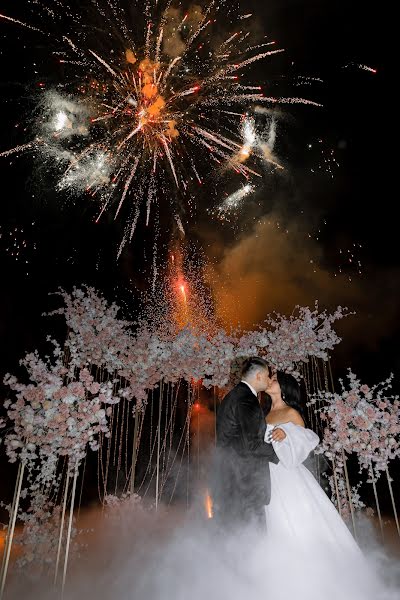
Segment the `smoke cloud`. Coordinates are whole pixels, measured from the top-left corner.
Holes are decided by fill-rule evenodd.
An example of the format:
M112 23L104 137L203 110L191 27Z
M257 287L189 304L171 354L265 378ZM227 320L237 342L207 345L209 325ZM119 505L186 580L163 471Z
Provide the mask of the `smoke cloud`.
M166 22L164 27L163 44L163 52L172 59L180 55L184 52L186 46L183 34L183 28L193 29L197 27L203 19L202 10L200 6L193 4L187 12L184 25L182 28L182 22L186 14L181 9L173 7L170 7L166 13Z
M271 214L268 218L254 226L250 233L241 235L232 245L225 247L219 241L211 243L209 252L214 258L212 266L208 267L207 276L215 297L217 315L226 327L241 325L245 328L251 328L254 324L262 323L268 313L275 311L290 315L296 305L313 305L317 299L320 309L332 309L339 305L347 307L356 314L339 323L338 328L347 341L374 348L399 320L396 288L399 277L399 271L391 268L375 270L371 268L361 276L355 275L350 283L348 275L334 275L333 269L324 268L321 246L307 235L298 224L291 223L287 226L277 228L276 223L282 221L282 216Z
M234 530L223 533L215 529L212 519L205 520L198 512L186 513L178 508L161 507L157 513L142 506L128 504L110 512L93 509L84 516L80 525L94 530L84 535L87 545L80 558L72 561L68 573L64 600L108 600L113 597L122 600L158 600L162 598L178 600L209 600L256 598L272 598L276 600L322 600L377 600L395 600L399 596L399 568L395 561L388 558L376 544L370 526L364 523L362 530L363 543L367 545L366 560L357 565L322 561L320 557L311 554L305 549L301 552L294 546L271 547L267 535L251 530ZM7 587L7 599L18 600L28 597L32 600L49 600L59 595L52 586L52 582L29 579L26 573L14 573Z

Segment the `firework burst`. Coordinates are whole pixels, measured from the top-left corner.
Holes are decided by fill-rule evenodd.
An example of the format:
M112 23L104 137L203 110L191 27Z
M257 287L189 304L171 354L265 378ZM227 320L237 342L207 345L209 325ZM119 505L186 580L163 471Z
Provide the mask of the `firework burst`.
M301 98L283 99L265 96L260 86L244 82L244 74L251 65L281 51L271 41L250 45L250 15L236 17L236 26L231 20L228 3L211 1L205 6L190 6L185 10L181 1L175 7L170 0L151 0L124 5L113 0L94 0L74 8L75 2L34 2L35 17L27 23L10 15L0 15L4 19L48 37L50 50L63 68L64 80L42 90L39 116L35 121L35 136L2 155L34 150L57 170L57 190L65 190L79 197L92 196L99 201L97 220L107 211L112 211L115 218L121 215L127 224L119 252L133 236L140 215L145 213L147 225L154 207L169 201L170 211L183 233L182 212L192 208L197 186L212 173L221 174L230 169L248 185L250 179L260 174L261 161L273 162L270 142L263 145L257 142L253 120L245 115L252 106L282 101L312 103ZM222 22L231 24L233 31L223 36ZM268 137L274 136L272 128Z
M221 219L227 218L227 214L237 209L243 200L245 198L253 192L254 192L254 188L252 184L248 183L244 185L238 190L228 196L220 205L217 210Z

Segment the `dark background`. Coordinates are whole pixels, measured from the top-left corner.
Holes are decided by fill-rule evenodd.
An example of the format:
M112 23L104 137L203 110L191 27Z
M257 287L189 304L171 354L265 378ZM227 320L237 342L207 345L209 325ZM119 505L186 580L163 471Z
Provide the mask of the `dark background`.
M310 300L319 299L321 308L346 302L349 295L345 290L341 301L341 287L352 287L350 308L358 312L358 324L345 326L345 340L335 353L336 367L339 374L350 365L373 384L399 366L397 225L394 216L394 193L389 191L391 174L387 140L391 127L386 103L390 76L386 64L382 15L379 8L369 12L362 2L285 1L264 3L242 2L242 12L255 12L257 29L271 35L287 52L255 66L251 75L267 86L279 83L282 95L300 95L322 103L324 108L283 106L289 118L284 120L279 133L277 152L290 176L283 182L273 175L265 180L265 189L259 191L255 204L242 214L234 227L223 225L209 215L212 205L209 194L198 195L198 207L195 216L186 215L187 245L192 242L216 263L244 236L252 234L254 219L278 215L284 227L288 222L304 232L310 232L318 249L318 268L332 275L340 269L353 280L344 279L337 283L333 302L331 291L305 282ZM98 225L93 222L94 211L90 201L68 200L55 194L53 174L28 155L0 159L0 174L2 183L0 257L2 284L0 300L0 371L15 370L18 359L27 351L40 345L44 329L50 327L40 315L55 303L48 295L60 286L67 288L83 283L94 285L111 299L117 298L129 314L139 306L139 293L149 286L154 231L146 230L140 222L136 239L117 262L116 249L123 232L123 224L107 215ZM1 151L25 142L30 131L23 131L35 106L40 84L50 86L63 75L52 62L47 43L36 33L3 21L0 25L2 121ZM172 226L158 238L158 260L161 267L175 233ZM319 166L324 163L320 148L334 151L339 167L333 169L334 178ZM325 83L302 89L292 86L298 75L320 77ZM283 311L303 300L294 296L265 308ZM22 1L11 13L21 20L30 17ZM342 256L355 244L362 244L351 263ZM377 69L376 75L358 68L358 62ZM168 220L168 204L161 208L161 218ZM7 3L2 3L1 12L11 14ZM218 248L209 243L210 237L218 241ZM359 259L362 264L361 275L355 265ZM310 142L316 150L306 151ZM291 245L286 249L290 259Z
M219 269L225 257L244 240L253 238L256 223L265 218L280 223L279 228L295 230L295 238L288 237L282 266L298 284L289 299L284 291L275 293L273 306L260 296L247 316L246 304L241 304L243 324L248 326L254 312L259 323L270 310L288 312L297 304L318 299L322 308L345 304L358 313L338 328L344 339L333 355L334 374L342 376L349 365L369 384L376 383L399 368L399 338L397 223L395 219L395 195L388 139L393 129L387 103L391 74L387 65L383 8L367 9L364 2L277 0L266 3L243 1L241 13L254 12L256 28L274 40L287 51L253 67L249 76L286 96L302 96L324 104L322 108L285 105L276 148L277 156L285 164L287 175L283 179L274 174L266 177L256 196L232 224L222 224L210 214L216 199L207 189L198 193L195 214L185 213L186 239L180 243L189 252L196 248ZM41 314L58 303L50 294L60 286L69 289L82 283L95 286L111 300L117 299L128 317L141 308L141 295L150 285L155 226L146 229L140 220L136 236L117 262L115 253L125 225L108 214L98 225L94 223L95 208L89 199L69 200L54 192L54 174L28 154L0 159L1 197L0 226L0 263L2 286L0 297L0 374L18 371L18 360L28 351L42 347L47 333L52 331L62 339L64 332L62 323L48 322ZM49 51L49 43L36 33L0 19L1 107L2 118L0 152L29 140L29 125L42 85L50 87L62 79L62 73ZM160 207L158 219L169 226L158 228L158 262L161 273L170 247L177 237L166 203ZM304 250L307 259L315 253L316 280L305 274L296 257L299 243L307 247L310 235L313 241L312 251ZM30 18L27 1L12 7L1 1L0 12L24 20ZM322 78L322 82L305 88L295 87L299 75ZM332 150L339 165L327 170L324 160ZM356 67L360 63L374 67L376 74ZM259 276L269 285L271 280L260 269ZM280 269L280 254L273 257ZM276 232L265 242L272 245Z

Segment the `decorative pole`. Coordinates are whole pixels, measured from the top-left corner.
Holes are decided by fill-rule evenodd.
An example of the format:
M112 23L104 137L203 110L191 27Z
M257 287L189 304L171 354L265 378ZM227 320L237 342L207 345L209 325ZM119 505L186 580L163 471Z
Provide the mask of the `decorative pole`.
M396 525L399 536L400 538L400 529L398 516L395 501L391 483L392 480L389 473L388 467L386 467L386 473L389 489L393 507Z
M4 550L2 560L2 564L0 572L0 577L3 572L6 556L6 552L9 538L9 534L11 527L12 515L13 517L18 485L21 468L21 462L19 462L18 469L17 477L15 486L14 491L13 499L11 507L9 519L9 523L6 534Z
M339 492L337 480L336 469L336 465L334 459L332 461L333 469L333 473L335 488L336 495L339 513L341 517L342 516L341 505Z
M77 478L78 476L78 469L76 466L73 482L70 507L68 527L67 533L66 544L65 556L64 563L62 585L62 598L64 594L64 592L69 555L71 535L73 516L75 498Z
M375 499L375 502L377 510L380 528L382 539L383 542L384 540L384 536L383 525L380 508L377 491L376 486L376 482L373 470L372 461L370 461L370 472L371 480L373 487Z
M54 581L54 585L56 585L58 574L59 564L60 558L63 533L65 517L66 507L68 494L69 480L69 472L67 467L66 483L65 484L63 504L61 519L58 545L56 562L55 571Z
M130 489L132 495L135 489L135 473L137 458L137 445L139 426L139 419L140 415L136 405L135 414L135 418L134 431L133 440L132 459L131 474Z
M159 411L158 423L157 438L157 452L156 475L156 492L155 505L156 511L158 510L159 494L160 465L161 437L161 418L162 410L163 388L163 380L161 380L160 383Z
M352 500L351 490L350 485L347 467L346 461L346 457L344 452L342 448L342 456L345 475L346 484L348 495L351 514L353 529L353 533L356 540L357 542L357 536L355 524L354 511Z
M214 439L215 447L217 444L217 411L216 392L216 388L214 384L213 388L213 392L214 412Z
M25 467L25 463L21 463L17 478L16 489L14 497L14 500L10 517L9 529L6 542L4 558L2 568L0 583L0 600L4 599L3 598L4 591L8 568L11 549L14 535L16 519L18 514L19 502Z

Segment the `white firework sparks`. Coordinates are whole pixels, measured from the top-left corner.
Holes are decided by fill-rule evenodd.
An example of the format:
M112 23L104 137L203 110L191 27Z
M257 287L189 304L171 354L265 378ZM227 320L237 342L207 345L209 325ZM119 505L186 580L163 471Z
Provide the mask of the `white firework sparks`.
M219 213L225 213L231 211L236 210L242 202L244 198L250 195L255 190L254 186L250 183L248 183L227 197L223 202L218 208Z

